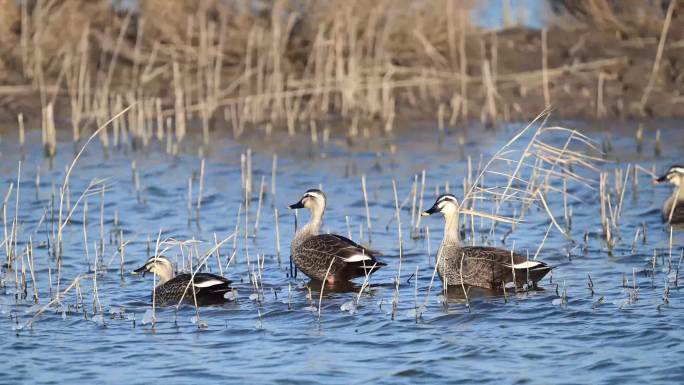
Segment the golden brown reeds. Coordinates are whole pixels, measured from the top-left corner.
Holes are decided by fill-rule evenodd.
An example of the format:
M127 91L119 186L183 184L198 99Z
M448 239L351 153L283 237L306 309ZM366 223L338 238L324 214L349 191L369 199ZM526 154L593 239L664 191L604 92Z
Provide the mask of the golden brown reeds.
M553 26L541 32L541 44L533 46L543 60L531 69L511 66L499 51L526 43L515 40L499 41L506 36L470 26L469 11L477 2L438 0L419 2L411 0L383 0L370 5L364 1L299 2L292 0L269 1L260 12L229 2L143 0L137 12L118 12L107 2L90 2L85 5L76 0L9 3L4 14L15 28L0 38L0 51L5 38L17 40L19 50L10 53L28 84L10 85L2 91L16 93L37 90L43 110L66 96L68 108L53 111L70 117L73 141L78 142L92 122L103 121L109 109L119 110L124 103L118 100L124 95L126 104L136 102L140 105L128 119L128 124L113 126L115 146L127 134L147 146L154 122L158 141L171 127L177 144L193 129L201 132L205 148L218 118L230 123L236 138L248 131L262 130L267 136L275 129L284 129L291 135L308 130L316 141L322 124L334 116L350 129L351 137L374 130L390 133L406 109L438 118L440 128L469 118L475 112L487 123L527 115L531 111L512 98L517 89L526 97L528 90L541 89L545 107L557 100L554 91L558 78L590 79L586 74L597 75L601 99L591 114L613 113L613 96L601 81L611 79L616 69L625 68L628 53L605 57L592 56L577 61L579 48L569 50L570 57L559 63ZM623 31L623 21L639 12L621 11L605 0L582 2L565 0L565 8ZM646 19L662 33L651 76L640 103L642 111L659 84L655 80L660 72L668 29L676 29L671 10L664 19L653 6L646 6ZM174 139L167 137L167 150L175 154ZM638 7L630 1L629 10Z

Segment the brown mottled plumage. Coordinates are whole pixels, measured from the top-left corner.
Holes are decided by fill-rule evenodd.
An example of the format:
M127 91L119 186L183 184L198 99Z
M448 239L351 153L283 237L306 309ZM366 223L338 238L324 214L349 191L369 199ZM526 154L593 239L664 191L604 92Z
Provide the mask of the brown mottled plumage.
M510 282L514 282L517 287L528 283L535 284L545 276L552 268L540 261L530 261L525 257L507 250L491 247L462 247L460 244L458 223L459 209L458 202L452 194L446 194L439 197L431 208L424 212L423 215L429 215L439 212L443 213L446 221L444 237L438 253L438 261L437 270L440 277L447 286L462 284L490 289L498 289Z
M143 266L135 270L134 273L143 275L148 272L156 273L159 278L159 283L154 289L154 295L153 300L158 305L174 305L181 301L191 304L195 304L196 299L198 306L224 303L228 301L224 297L225 293L232 290L230 286L231 282L225 278L214 274L206 273L196 273L194 277L190 274L184 273L173 276L173 267L168 259L162 256L154 256L149 258Z
M362 246L345 237L334 234L318 234L319 232L326 203L325 196L322 191L313 189L306 192L297 203L288 206L292 209L307 208L311 211L310 221L296 233L291 245L291 257L297 268L309 277L321 281L327 280L330 284L337 281L347 281L357 277L367 276L386 264L374 259L379 254Z

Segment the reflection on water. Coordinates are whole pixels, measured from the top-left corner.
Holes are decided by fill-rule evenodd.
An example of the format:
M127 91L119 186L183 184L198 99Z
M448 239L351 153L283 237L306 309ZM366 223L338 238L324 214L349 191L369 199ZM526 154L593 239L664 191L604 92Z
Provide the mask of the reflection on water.
M246 146L217 136L207 154L201 193L201 208L197 210L201 164L194 149L173 158L154 147L146 151L112 150L106 160L96 146L88 150L73 173L69 205L76 206L77 198L94 178L106 178L105 193L93 193L80 202L64 232L62 268L47 252L54 212L52 204L72 155L70 143L62 143L53 167L40 155L40 133L31 133L21 167L21 181L17 184L19 152L13 138L5 137L0 146L0 186L3 198L11 185L20 191L17 250L21 254L31 237L39 303L32 302L32 277L26 266L1 270L0 337L2 383L39 382L186 383L197 380L245 383L423 383L477 381L483 383L675 383L684 376L681 290L679 272L684 234L679 229L670 234L660 221L660 207L670 190L652 187L646 171L625 189L615 249L609 254L602 236L597 191L572 187L572 232L573 244L554 231L550 232L539 258L556 267L536 291L497 293L470 287L466 301L462 288L452 287L444 294L440 280L434 274L434 260L443 225L442 220L421 221L421 237L411 237L411 191L416 176L426 169L425 208L448 180L452 192L459 196L470 156L474 166L497 150L518 127L495 132L472 130L462 146L458 134L438 140L437 130L429 129L399 135L395 140L364 141L349 149L344 141L332 141L320 149L301 138L252 144L253 198L245 223L240 160ZM301 275L290 277L288 244L294 232L294 213L285 209L304 189L321 185L329 199L323 230L342 234L385 253L386 267L374 274L364 288L363 278L346 287L323 287ZM208 271L225 274L236 289L234 302L198 309L188 306L159 308L152 314L149 302L153 281L128 275L154 252L157 237L196 241L198 256L237 230L239 235L226 241L208 260ZM637 154L632 132L610 134L614 162L601 165L604 169L627 168L625 161L660 170L678 161L684 141L676 127L661 122L664 155L657 159L650 150ZM533 210L510 235L505 225L494 229L480 223L474 242L535 253L550 224L545 212ZM30 330L17 330L79 275L90 276L98 259L97 298L90 277L45 310ZM368 234L360 174L366 174L373 235ZM400 254L392 181L396 181L399 202L404 243ZM9 235L14 221L15 195L8 195L3 218ZM176 247L163 253L176 261L184 260ZM264 188L257 226L255 220L262 177ZM278 153L274 192L271 183L274 152ZM27 297L16 283L26 273ZM594 140L603 141L603 132L586 131ZM648 138L642 148L651 149L654 143ZM253 283L254 274L261 274L257 289ZM2 243L2 261L6 258L7 244ZM551 207L562 207L562 201L550 201ZM279 240L276 235L276 208Z

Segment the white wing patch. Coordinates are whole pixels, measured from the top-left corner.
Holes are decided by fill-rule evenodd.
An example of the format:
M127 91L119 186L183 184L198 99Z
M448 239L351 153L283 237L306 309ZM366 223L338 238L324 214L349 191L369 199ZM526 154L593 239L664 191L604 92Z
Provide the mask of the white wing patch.
M370 261L373 259L367 254L359 253L361 254L355 254L347 258L340 258L344 261L350 263L355 262Z
M195 283L195 287L205 288L208 287L224 284L225 282L215 279L210 279L201 282L197 282Z
M513 268L518 269L531 269L539 266L543 264L542 263L537 261L526 261L521 263L515 264L514 263Z

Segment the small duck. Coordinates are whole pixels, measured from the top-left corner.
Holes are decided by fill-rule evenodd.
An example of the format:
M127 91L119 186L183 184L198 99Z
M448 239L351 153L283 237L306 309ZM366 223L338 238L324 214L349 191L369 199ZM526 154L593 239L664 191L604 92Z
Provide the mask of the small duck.
M310 212L310 218L308 223L297 231L291 245L291 257L296 267L310 278L330 284L349 281L354 278L370 275L386 264L374 259L379 254L360 245L345 237L335 234L319 234L323 216L326 206L326 195L319 189L310 189L305 192L297 203L290 205L290 209L308 208Z
M684 166L678 165L674 165L669 168L666 174L658 178L654 179L654 183L659 184L667 182L675 186L672 194L664 203L662 210L662 215L663 221L672 224L684 224Z
M206 273L196 273L193 278L191 274L187 273L183 273L173 276L173 266L167 257L161 256L153 256L148 259L144 265L133 272L135 274L142 274L143 276L148 272L156 274L159 278L159 283L154 290L154 300L157 305L168 305L180 303L181 299L184 303L195 304L195 297L198 306L217 304L223 303L228 301L224 298L225 293L232 290L230 281L223 277L214 274Z
M542 262L530 260L523 256L508 250L491 247L482 247L478 246L464 247L460 245L459 220L459 202L453 194L445 194L438 197L433 206L420 215L426 216L441 212L444 216L445 222L444 237L438 252L438 260L437 271L443 283L448 286L461 284L489 289L501 290L507 283L514 282L517 288L527 284L535 285L553 268Z

